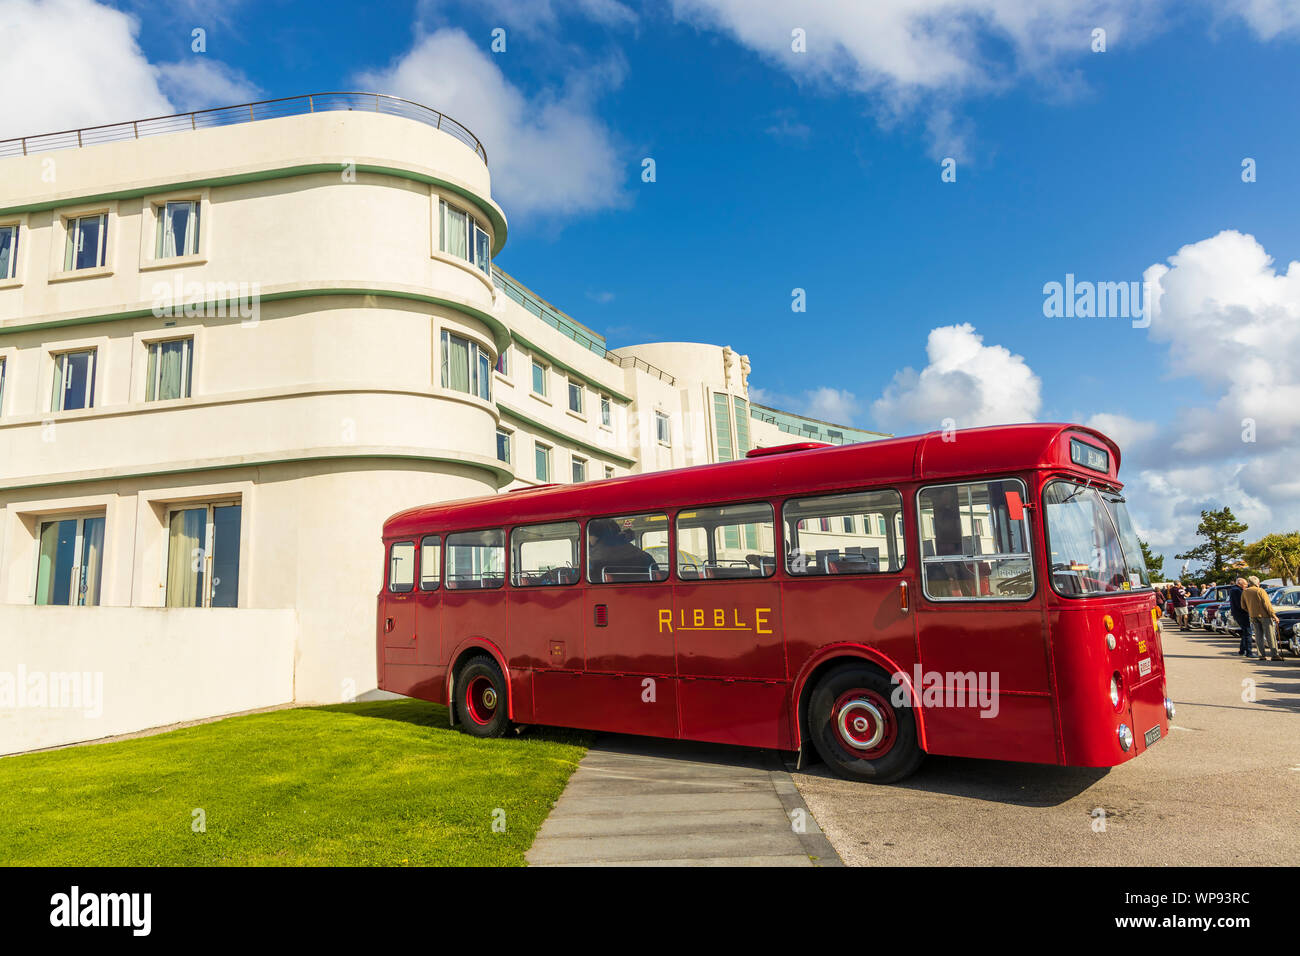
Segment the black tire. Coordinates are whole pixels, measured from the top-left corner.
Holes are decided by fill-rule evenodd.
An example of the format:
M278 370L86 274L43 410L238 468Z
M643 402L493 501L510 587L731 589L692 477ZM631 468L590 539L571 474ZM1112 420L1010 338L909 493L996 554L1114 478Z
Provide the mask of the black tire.
M464 732L475 737L490 738L503 736L509 728L508 686L500 669L493 658L482 654L473 658L462 667L454 683L458 722Z
M885 784L902 780L916 770L925 755L918 742L915 718L912 706L897 707L891 702L895 684L879 670L867 664L845 663L835 667L820 678L810 694L807 711L809 735L821 758L835 774L847 779ZM849 744L855 727L861 732L854 745ZM881 738L872 745L877 727L881 730ZM885 718L883 725L876 722L876 713ZM839 718L841 713L845 715L843 734Z

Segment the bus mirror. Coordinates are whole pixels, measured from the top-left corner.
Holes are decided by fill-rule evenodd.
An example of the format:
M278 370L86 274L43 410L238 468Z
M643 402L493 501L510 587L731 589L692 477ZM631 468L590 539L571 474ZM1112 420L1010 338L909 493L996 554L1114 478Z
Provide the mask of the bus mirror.
M1008 514L1008 517L1012 520L1019 521L1024 519L1024 504L1018 491L1010 490L1005 494Z

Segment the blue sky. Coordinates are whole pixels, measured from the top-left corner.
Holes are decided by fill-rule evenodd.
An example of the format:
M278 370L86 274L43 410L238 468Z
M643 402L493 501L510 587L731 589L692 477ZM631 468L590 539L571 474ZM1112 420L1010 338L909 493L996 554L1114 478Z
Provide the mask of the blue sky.
M759 399L894 433L1003 420L1078 420L1107 425L1126 446L1141 529L1167 552L1187 545L1199 509L1229 503L1262 532L1300 525L1300 472L1296 374L1252 366L1255 356L1300 345L1300 283L1276 278L1300 252L1299 122L1300 7L1292 3L1062 2L1043 14L1024 0L959 0L944 7L955 19L772 0L669 0L641 5L598 0L389 3L191 3L172 6L120 3L139 48L104 75L101 96L49 93L42 112L0 117L8 136L133 117L159 94L176 109L323 90L377 87L444 109L483 137L512 231L497 263L618 345L657 340L709 340L750 354ZM1199 252L1164 273L1162 306L1150 329L1134 329L1128 318L1044 318L1043 284L1054 280L1141 281L1146 270L1193 244ZM89 0L0 0L0 9L44 28L41 9L106 8ZM957 182L941 182L940 161L955 156ZM792 289L806 289L807 313L791 313ZM1108 29L1105 53L1089 49L1096 25ZM494 27L506 29L506 52L490 52ZM807 52L790 50L792 28L805 29ZM1242 182L1242 158L1257 161L1257 181ZM655 159L656 182L641 182L643 158ZM1241 421L1256 421L1259 438L1242 443ZM191 51L193 28L205 29L206 52Z

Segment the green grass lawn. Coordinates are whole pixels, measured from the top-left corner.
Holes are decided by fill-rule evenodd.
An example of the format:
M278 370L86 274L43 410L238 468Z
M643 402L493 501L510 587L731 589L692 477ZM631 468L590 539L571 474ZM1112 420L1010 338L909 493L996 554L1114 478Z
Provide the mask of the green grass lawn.
M0 759L0 863L30 865L518 865L586 748L586 734L541 729L497 740L477 740L448 727L446 707L402 700L283 710L228 719L138 739ZM193 832L194 810L206 812L206 832ZM493 832L494 811L504 810L504 832Z

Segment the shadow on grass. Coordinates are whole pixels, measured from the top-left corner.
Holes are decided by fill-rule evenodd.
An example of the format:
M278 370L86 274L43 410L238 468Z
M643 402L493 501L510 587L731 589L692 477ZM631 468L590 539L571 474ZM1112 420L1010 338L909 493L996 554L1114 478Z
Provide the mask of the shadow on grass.
M459 729L450 726L448 706L414 699L370 701L313 706L304 710L344 714L351 716L395 721L428 728L434 732L463 733ZM593 734L587 731L530 725L515 725L501 740L522 739L590 747Z

